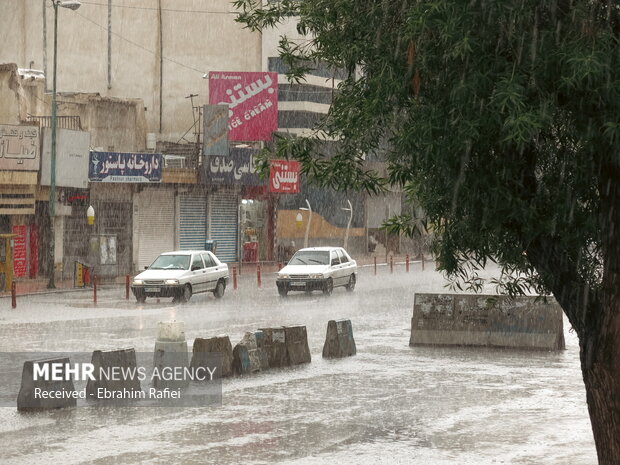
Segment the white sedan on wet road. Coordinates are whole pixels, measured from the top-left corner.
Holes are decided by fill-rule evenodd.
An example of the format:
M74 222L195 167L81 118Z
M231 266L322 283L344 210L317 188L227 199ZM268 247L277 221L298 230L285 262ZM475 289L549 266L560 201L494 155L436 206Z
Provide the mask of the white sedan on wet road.
M161 254L147 269L134 278L131 288L134 295L139 303L143 303L147 297L172 297L176 301L187 302L194 293L212 292L217 299L222 297L229 279L229 273L228 266L220 261L211 251L176 251Z
M279 271L276 281L279 295L284 297L291 291L303 291L310 292L314 290L321 290L325 295L330 295L335 287L344 286L347 291L353 291L355 287L357 278L357 264L342 247L314 247L301 249L295 253L286 266Z

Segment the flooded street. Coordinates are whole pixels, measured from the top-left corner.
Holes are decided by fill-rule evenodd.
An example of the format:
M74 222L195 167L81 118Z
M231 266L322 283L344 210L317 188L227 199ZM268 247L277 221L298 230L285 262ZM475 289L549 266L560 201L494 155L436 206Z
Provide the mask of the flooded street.
M223 380L223 406L196 408L81 408L33 414L19 414L15 408L0 408L1 464L61 463L65 464L202 463L233 464L291 463L296 464L414 464L596 464L596 457L578 358L578 341L565 322L566 351L554 352L522 351L479 348L408 347L414 292L445 292L443 278L432 270L421 271L418 265L408 274L380 269L376 278L370 268L361 269L358 286L352 294L338 288L330 298L318 292L278 298L272 275L264 279L261 291L250 276L243 276L238 292L228 288L222 301L209 296L194 296L187 305L172 305L168 299L141 305L124 300L123 288L102 290L96 309L88 292L64 293L19 298L17 310L12 310L7 299L0 300L0 349L4 352L41 350L62 352L133 347L142 351L153 351L158 321L183 320L190 349L194 338L228 334L234 346L246 332L264 326L306 324L313 363L292 368L274 369L254 375ZM321 353L328 319L351 318L358 355L340 360L322 360Z

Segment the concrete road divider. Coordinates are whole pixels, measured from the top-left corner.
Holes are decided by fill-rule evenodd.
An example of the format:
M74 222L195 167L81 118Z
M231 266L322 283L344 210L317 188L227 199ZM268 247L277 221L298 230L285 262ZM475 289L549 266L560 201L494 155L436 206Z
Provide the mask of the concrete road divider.
M356 346L353 334L351 320L330 320L328 323L326 337L322 353L323 358L340 358L355 355L356 353Z
M87 399L94 400L114 400L134 398L136 392L141 391L139 371L137 367L135 348L124 348L122 349L103 351L95 350L92 355L91 362L94 368L93 379L88 379L86 389L86 393Z
M68 380L65 380L66 369L71 365L68 357L52 359L25 361L23 366L21 384L17 399L17 410L26 412L71 407L77 406L77 393L70 375Z
M247 332L239 343L233 348L233 371L237 374L247 374L260 371L267 368L263 368L264 364L261 359L266 359L268 364L267 355L263 348L258 348L256 333Z
M560 350L565 348L562 310L554 299L531 296L517 297L513 299L507 296L489 295L437 294L425 294L415 293L411 332L410 345L455 345L488 346L533 349Z
M233 371L232 367L233 355L232 345L228 336L219 336L211 338L195 338L193 346L193 351L191 363L191 368L206 367L213 367L213 355L217 353L221 355L221 369L219 375L217 369L214 375L215 378L222 377L228 377L232 375Z
M285 331L283 327L278 328L261 328L260 330L264 335L264 341L263 343L265 351L267 354L269 367L274 368L281 367L285 367L290 365L287 347L285 341Z
M264 340L263 345L268 357L269 368L283 367L312 362L308 345L306 327L298 325L278 328L261 328L260 330L264 335Z
M184 322L174 320L176 321L164 322L158 322L158 328L157 341L168 341L172 342L181 341L185 341L185 329Z
M269 360L268 355L265 349L265 336L262 330L258 330L254 332L254 334L256 339L261 370L265 370L269 369Z
M157 340L155 344L153 364L160 374L166 369L185 368L189 366L189 358L187 342L185 338L184 323L182 322L172 321L174 322L159 322ZM168 388L173 389L185 387L189 385L189 379L166 379L158 377L153 377L153 386L161 389Z
M285 333L285 339L288 355L290 365L297 365L311 362L311 356L308 344L306 326L296 325L298 326L288 326L284 327Z

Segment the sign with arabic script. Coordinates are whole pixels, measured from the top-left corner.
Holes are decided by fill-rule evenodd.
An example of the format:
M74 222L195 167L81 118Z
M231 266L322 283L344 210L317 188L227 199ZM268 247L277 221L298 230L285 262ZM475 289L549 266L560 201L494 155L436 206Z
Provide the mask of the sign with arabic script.
M278 124L278 112L277 108L278 96L278 90L277 73L269 72L209 72L209 102L213 105L228 105L228 141L250 141L271 140L273 132L277 130Z
M161 181L162 165L162 154L140 153L99 152L91 151L89 158L89 180L96 182L144 183Z
M0 124L0 170L38 171L40 163L40 135L38 126L24 126Z
M276 193L288 193L290 194L299 192L299 161L277 160L270 160L269 192Z
M229 156L214 155L205 157L204 168L205 179L208 184L225 185L259 185L263 184L256 172L255 163L255 156L258 150L249 148L231 148Z

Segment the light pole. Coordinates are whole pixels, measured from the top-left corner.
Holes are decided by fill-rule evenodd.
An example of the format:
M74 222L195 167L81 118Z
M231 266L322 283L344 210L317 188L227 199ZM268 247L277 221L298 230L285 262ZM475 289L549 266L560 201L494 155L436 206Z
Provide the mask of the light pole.
M347 247L348 239L350 226L352 221L353 211L351 202L347 199L348 207L349 208L340 208L344 211L349 211L350 213L344 238L344 243L343 247L346 251Z
M51 146L50 169L50 195L48 208L50 220L50 242L49 246L50 256L49 279L47 287L51 289L55 288L55 230L54 230L56 190L56 147L57 117L56 87L57 75L57 36L58 14L58 7L67 8L74 10L78 9L82 4L76 0L51 0L54 8L54 47L53 70L52 106L51 113Z
M312 216L312 211L311 206L308 200L306 199L307 208L305 207L300 207L300 210L307 211L309 212L309 215L304 238L304 248L308 248L308 243L309 233Z

